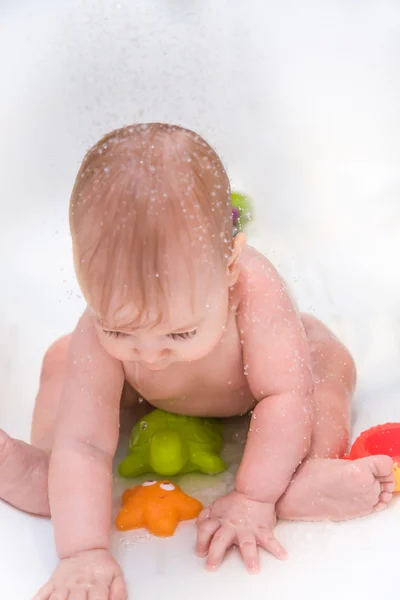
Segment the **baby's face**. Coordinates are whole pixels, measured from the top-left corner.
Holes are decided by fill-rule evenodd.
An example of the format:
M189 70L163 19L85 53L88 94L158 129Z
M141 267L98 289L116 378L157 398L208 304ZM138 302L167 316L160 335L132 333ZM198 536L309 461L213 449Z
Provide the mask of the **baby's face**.
M213 285L201 288L194 296L185 289L174 289L174 294L167 307L168 318L163 319L161 323L154 326L145 323L133 331L125 328L118 327L118 323L134 321L136 307L125 305L103 323L97 322L97 330L101 344L110 355L123 362L137 362L144 368L154 372L165 369L175 362L190 361L201 359L210 353L220 340L226 325L228 313L229 295L228 287L224 281L217 284L214 279ZM148 322L153 322L152 313L150 309Z

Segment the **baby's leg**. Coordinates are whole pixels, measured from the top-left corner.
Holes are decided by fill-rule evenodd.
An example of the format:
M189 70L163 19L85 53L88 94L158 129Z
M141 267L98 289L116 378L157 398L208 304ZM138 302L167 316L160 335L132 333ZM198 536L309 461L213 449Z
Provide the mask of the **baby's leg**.
M279 518L301 520L317 520L322 519L343 520L368 514L373 511L385 508L391 497L394 489L391 458L385 457L370 457L356 461L334 460L343 456L347 449L350 423L350 405L356 382L356 372L353 360L348 351L324 325L312 316L304 315L303 320L310 346L313 366L315 390L314 395L314 419L312 443L309 456L299 468L286 492L277 504L277 511Z
M65 336L51 346L44 357L40 379L40 385L35 405L32 428L32 445L11 438L4 432L0 430L0 498L20 509L37 515L50 516L47 481L49 458L53 442L55 428L64 376L66 358L70 336Z

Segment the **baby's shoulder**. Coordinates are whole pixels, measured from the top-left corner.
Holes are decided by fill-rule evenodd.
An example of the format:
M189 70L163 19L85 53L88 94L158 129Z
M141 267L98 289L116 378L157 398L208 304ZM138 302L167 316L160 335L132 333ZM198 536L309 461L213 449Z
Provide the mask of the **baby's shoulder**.
M236 286L237 302L237 316L260 315L264 318L266 314L282 314L285 307L292 312L294 307L294 303L285 281L271 262L262 254L254 248L250 246L246 246L242 253L240 265L240 275Z
M267 257L251 246L246 245L242 253L240 261L240 274L238 283L243 287L243 291L254 292L261 290L265 291L266 288L274 288L281 287L284 283L277 270Z

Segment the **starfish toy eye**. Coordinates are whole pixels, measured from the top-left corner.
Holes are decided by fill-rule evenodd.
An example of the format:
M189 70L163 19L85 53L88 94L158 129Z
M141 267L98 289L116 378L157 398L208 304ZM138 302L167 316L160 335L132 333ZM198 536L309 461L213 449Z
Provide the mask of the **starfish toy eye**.
M171 483L167 482L164 482L160 484L160 488L166 491L171 491L175 490L175 486Z

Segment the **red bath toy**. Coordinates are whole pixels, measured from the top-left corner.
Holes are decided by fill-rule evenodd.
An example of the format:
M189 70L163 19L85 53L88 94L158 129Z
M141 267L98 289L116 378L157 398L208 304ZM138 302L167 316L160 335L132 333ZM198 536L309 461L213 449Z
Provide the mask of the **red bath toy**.
M354 443L349 454L346 458L353 460L373 455L386 455L392 457L394 462L393 470L396 487L395 491L400 493L400 423L388 423L373 427L361 433Z

